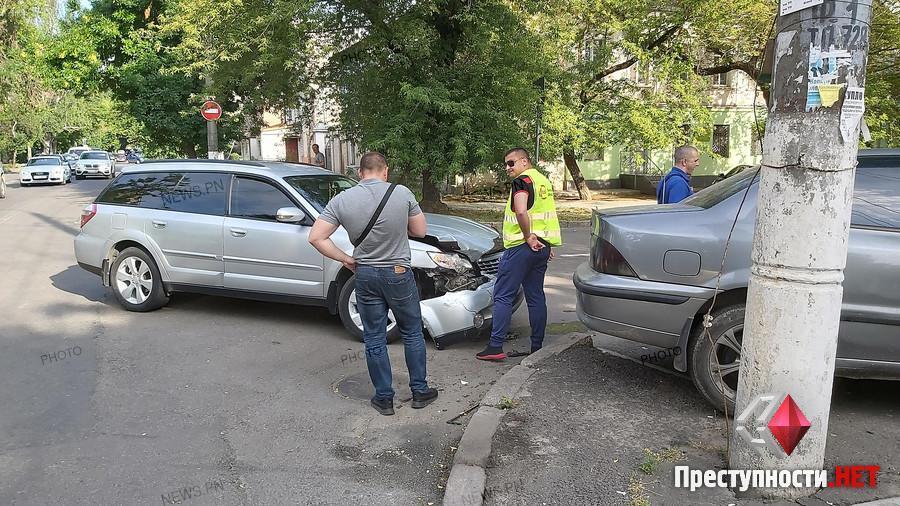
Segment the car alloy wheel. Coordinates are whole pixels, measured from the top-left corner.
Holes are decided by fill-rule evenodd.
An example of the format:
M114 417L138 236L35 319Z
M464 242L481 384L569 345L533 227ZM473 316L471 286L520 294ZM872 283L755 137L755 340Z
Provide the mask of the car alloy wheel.
M718 410L732 415L734 410L742 352L745 306L740 303L713 312L709 328L705 330L702 325L698 325L692 337L689 349L689 371L696 388L707 401Z
M718 390L723 393L730 406L735 402L741 358L743 330L743 324L741 323L727 330L718 336L708 356L708 365L710 373Z
M350 294L348 309L348 313L352 321L359 329L360 335L363 331L363 325L357 302L355 289ZM389 309L387 316L387 333L390 334L396 326L396 320L393 311Z
M133 256L128 258L119 265L115 276L117 289L123 298L128 302L134 304L143 304L150 296L153 290L153 285L154 281L152 272L148 264L141 259Z

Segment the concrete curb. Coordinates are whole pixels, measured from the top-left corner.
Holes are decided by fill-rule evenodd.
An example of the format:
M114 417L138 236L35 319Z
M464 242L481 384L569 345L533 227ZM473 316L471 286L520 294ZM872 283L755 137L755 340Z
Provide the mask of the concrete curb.
M591 225L591 220L574 220L572 221L560 221L560 228L564 229L568 228L583 227L587 227ZM497 230L502 230L502 222L493 223L489 222L481 222L482 224L496 229Z
M884 499L871 502L861 503L856 503L855 506L896 506L900 505L900 496L897 497Z
M486 481L486 467L490 456L492 439L506 411L499 406L504 399L514 400L527 380L537 371L537 364L541 361L554 356L574 346L592 339L589 333L577 332L558 336L554 341L537 352L528 356L519 364L506 373L496 382L479 403L479 407L468 424L455 454L450 474L445 491L443 503L448 506L482 506Z

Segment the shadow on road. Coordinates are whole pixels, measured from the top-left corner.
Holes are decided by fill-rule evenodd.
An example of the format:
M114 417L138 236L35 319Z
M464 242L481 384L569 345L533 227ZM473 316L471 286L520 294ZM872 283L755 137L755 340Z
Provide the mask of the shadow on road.
M90 301L95 302L100 302L109 305L106 288L102 286L99 277L82 269L76 265L71 265L63 271L50 276L51 284L58 289L73 294L81 296Z

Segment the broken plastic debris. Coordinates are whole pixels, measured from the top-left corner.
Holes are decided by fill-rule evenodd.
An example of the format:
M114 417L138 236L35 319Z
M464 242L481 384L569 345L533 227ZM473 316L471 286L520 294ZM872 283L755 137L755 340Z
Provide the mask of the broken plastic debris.
M469 382L462 380L461 379L461 384L464 385L468 385L469 383Z

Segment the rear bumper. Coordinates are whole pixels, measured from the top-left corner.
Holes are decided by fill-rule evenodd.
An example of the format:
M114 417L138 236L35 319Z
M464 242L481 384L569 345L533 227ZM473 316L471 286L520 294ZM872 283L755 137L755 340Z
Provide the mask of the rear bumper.
M664 348L678 345L686 323L713 294L714 290L701 287L656 282L599 273L593 270L588 263L583 263L576 270L573 279L576 289L576 312L580 321L593 330L629 340Z

